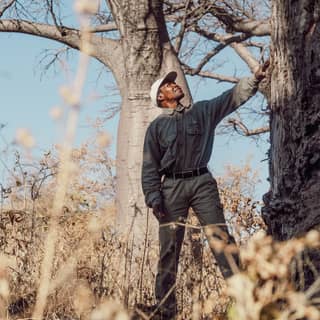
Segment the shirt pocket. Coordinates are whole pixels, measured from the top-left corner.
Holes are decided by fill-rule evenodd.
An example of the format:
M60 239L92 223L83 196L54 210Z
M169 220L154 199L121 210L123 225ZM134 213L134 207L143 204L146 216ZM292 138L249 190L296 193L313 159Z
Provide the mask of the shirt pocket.
M198 155L197 155L200 150L201 150L202 146L202 142L203 130L199 122L194 120L191 121L187 123L186 132L187 133L186 138L186 143L188 147L188 151L192 154L190 154L190 159L192 163L189 164L193 166L194 166L196 161L197 161Z
M195 136L202 135L203 131L199 122L194 120L191 120L187 125L187 129L186 127L187 134L192 135L190 136Z

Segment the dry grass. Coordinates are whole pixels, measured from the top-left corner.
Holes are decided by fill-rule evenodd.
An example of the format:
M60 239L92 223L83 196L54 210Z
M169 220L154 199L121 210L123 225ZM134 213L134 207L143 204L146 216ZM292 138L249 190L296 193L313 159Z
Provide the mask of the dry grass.
M117 235L114 225L115 209L112 202L114 192L112 170L113 163L108 157L107 153L91 141L72 151L73 173L70 177L62 211L57 220L55 227L57 237L44 316L51 319L96 317L107 308L116 305L122 317L132 314L137 304L154 304L153 292L158 251L158 242L150 235L138 249L131 241L131 238ZM57 171L59 167L58 152L52 151L37 163L33 162L32 166L24 166L23 161L18 157L14 168L15 176L8 179L8 190L3 201L0 217L0 237L1 251L8 261L7 266L3 266L5 282L10 286L10 293L3 302L9 312L8 318L28 318L33 316L40 276L40 268L46 248L45 240L48 233L55 191L58 184ZM186 239L182 251L177 290L179 305L180 319L223 318L229 301L225 284L215 264L207 243L195 218L191 215L187 225ZM112 314L104 319L116 319L116 315ZM242 182L246 184L247 176L244 172ZM222 186L221 190L226 190L227 186ZM251 214L256 215L254 209Z
M98 139L94 138L71 152L72 167L62 209L57 218L55 226L56 239L49 280L49 285L42 318L54 319L129 319L134 312L139 313L141 319L149 319L148 315L136 309L137 304L153 305L154 301L153 291L158 253L158 243L150 234L138 248L132 241L132 237L118 235L114 227L115 209L112 201L114 194L113 160L109 159L105 148L100 148ZM225 176L219 179L222 200L231 225L241 246L241 255L245 270L230 279L227 285L222 278L196 219L191 215L186 224L187 232L182 252L177 285L179 319L230 319L234 320L295 319L320 319L317 307L318 281L304 292L297 292L292 284L292 274L300 274L300 287L303 288L302 259L291 259L302 256L305 248L313 249L319 247L319 235L315 230L302 238L283 243L276 243L257 230L263 230L263 224L257 210L258 206L246 186L254 181L254 174L247 165L240 170L236 168L228 170ZM58 186L59 151L52 151L39 161L26 166L19 156L12 175L3 189L0 216L0 302L1 318L12 319L33 318L41 274L40 267L46 251L46 238L49 230L55 190ZM318 279L316 268L311 267ZM234 299L230 309L230 297Z
M44 310L44 317L51 319L82 318L125 319L131 316L135 310L135 306L140 303L152 305L154 301L153 291L158 253L158 242L150 235L138 249L129 237L117 235L113 225L115 210L111 200L114 194L112 170L112 161L107 158L107 153L93 143L86 143L79 148L72 150L73 173L70 177L62 211L55 224L57 239L51 268L52 272L49 283L48 296ZM0 217L0 238L1 250L8 262L2 267L4 280L11 289L1 302L8 311L6 318L30 318L33 314L41 275L40 268L46 249L46 238L50 224L54 193L58 184L57 170L60 162L53 151L35 164L29 170L17 159L14 179L7 180L12 184L4 200ZM210 250L196 219L191 215L187 224L187 233L182 252L178 278L177 289L179 308L179 319L225 319L229 298L226 286L214 261ZM228 198L231 204L238 203L238 210L232 205L232 212L238 227L247 235L253 233L261 223L255 207L244 206L248 201L249 193L240 194L239 187L252 180L251 172L247 166L235 177L237 188L233 188L228 183L232 180L229 173L220 182L222 199ZM229 204L225 203L226 212L230 210ZM148 319L147 315L141 314L141 319ZM101 182L94 173L98 171Z

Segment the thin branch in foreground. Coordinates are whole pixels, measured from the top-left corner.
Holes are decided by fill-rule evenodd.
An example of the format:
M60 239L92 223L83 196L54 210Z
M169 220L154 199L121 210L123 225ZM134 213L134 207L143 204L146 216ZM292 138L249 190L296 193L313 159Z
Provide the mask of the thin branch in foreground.
M40 276L35 305L32 316L35 319L42 319L47 303L47 299L50 293L50 289L56 244L58 240L58 219L63 211L64 200L66 196L72 171L71 169L72 157L72 146L74 142L76 130L80 109L81 94L83 90L84 85L89 62L89 56L83 52L89 49L86 48L90 42L90 35L87 31L89 23L85 11L78 10L81 21L81 31L83 31L81 41L79 46L81 50L77 71L71 88L64 88L61 92L66 104L71 107L68 115L64 143L61 153L61 163L57 177L57 184L59 187L55 192L51 210L50 212L51 216L47 233L44 243L44 254L40 269Z

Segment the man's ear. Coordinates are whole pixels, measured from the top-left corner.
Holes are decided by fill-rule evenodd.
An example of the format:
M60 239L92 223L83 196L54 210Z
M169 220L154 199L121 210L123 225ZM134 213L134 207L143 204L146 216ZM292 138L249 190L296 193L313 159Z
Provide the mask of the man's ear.
M159 92L158 97L157 95L157 100L161 102L164 100L164 96L163 93Z

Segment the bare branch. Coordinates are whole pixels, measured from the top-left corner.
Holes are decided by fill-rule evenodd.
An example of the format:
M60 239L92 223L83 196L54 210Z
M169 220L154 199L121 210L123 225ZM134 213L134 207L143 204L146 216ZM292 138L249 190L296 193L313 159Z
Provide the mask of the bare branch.
M259 65L259 63L253 56L249 50L241 43L236 43L234 42L230 45L246 63L249 67L252 72L254 72Z
M165 6L164 9L164 13L165 15L172 14L184 8L186 8L185 7L184 3L176 4L164 0L163 2Z
M264 133L271 131L270 130L269 126L262 127L255 129L249 130L243 122L237 119L233 118L229 119L228 118L228 123L234 127L235 131L244 136L251 136L258 135Z
M189 0L186 2L185 9L185 14L183 17L181 24L180 30L178 35L176 39L176 42L174 46L175 52L178 54L180 50L182 42L185 32L186 28L187 12L190 2L190 0Z
M49 70L52 66L55 66L56 62L60 62L61 65L63 65L63 60L62 62L61 56L66 56L71 48L67 46L63 47L58 49L45 49L42 54L41 52L42 57L39 60L39 64L44 66L43 67L40 75L41 79Z
M206 55L205 56L199 63L197 67L193 68L189 71L193 73L192 75L199 74L199 73L202 69L211 59L211 58L217 54L227 46L225 44L221 44L217 46L211 51Z
M0 32L12 32L23 33L46 38L63 43L74 49L80 50L81 35L81 31L79 30L63 26L60 27L60 32L55 26L23 20L13 19L0 20ZM91 40L91 44L93 50L91 55L106 64L112 69L117 65L116 61L122 60L122 55L119 49L119 41L111 39L93 36Z
M12 32L23 33L43 37L59 41L70 46L75 49L79 49L80 45L80 37L81 33L79 30L65 27L63 26L61 27L62 33L56 28L56 26L29 21L25 20L11 19L4 19L0 21L0 32Z
M227 28L228 33L236 32L240 32L249 34L252 36L267 36L271 34L271 28L270 19L258 20L251 18L246 17L250 14L242 12L242 15L240 16L232 14L234 8L230 7L229 9L219 6L214 3L204 1L202 5L199 5L192 10L192 11L188 13L188 24L190 25L194 24L201 19L207 14L209 13L223 23ZM167 21L181 22L182 18L181 16L174 14L181 8L180 6L171 12L168 9L167 16ZM229 6L224 2L223 2L225 6Z
M195 70L195 68L193 68L183 63L181 63L182 65L182 67L185 73L192 76L197 75L202 77L205 78L214 79L223 82L237 83L239 80L239 78L228 76L223 75L214 73L207 71L200 71L196 73Z
M267 20L258 21L254 20L246 20L235 22L232 26L234 30L234 31L248 33L255 36L269 36L271 33L271 28L270 21L269 19Z
M190 67L189 71L191 75L199 74L199 73L202 69L211 59L213 57L216 55L226 47L234 42L240 42L245 40L250 36L246 34L234 35L230 34L224 35L220 35L222 34L208 32L207 30L202 29L198 26L192 26L192 27L188 29L191 30L201 35L210 40L212 40L216 42L220 42L220 44L215 47L215 48L205 55L205 56L199 63L197 67L193 68Z
M0 18L4 13L4 12L14 4L15 0L10 0L12 1L9 1L3 5L4 6L0 8Z
M245 46L250 47L254 47L258 48L262 50L266 50L265 49L268 45L266 43L253 41L252 40L248 40L248 41L241 43Z
M270 20L268 19L263 20L247 19L240 17L235 16L228 12L224 8L214 5L213 4L209 10L210 13L226 25L228 29L227 32L239 32L248 33L255 36L267 36L271 34L271 29Z
M116 31L118 30L117 26L115 22L110 22L110 23L98 25L99 26L92 26L89 30L89 32L93 33L108 32L112 31Z
M54 12L53 5L53 1L51 0L46 0L49 11L54 23L54 24L58 30L62 33L63 31L61 29L61 25L58 24L55 13Z
M251 36L247 34L234 35L230 34L224 35L214 32L210 32L202 28L201 29L198 25L194 25L189 28L188 29L206 38L206 39L222 43L226 45L228 45L233 42L241 42L246 40Z

